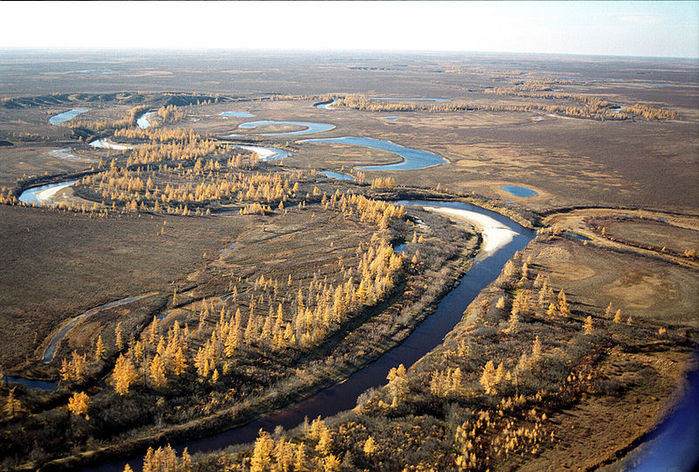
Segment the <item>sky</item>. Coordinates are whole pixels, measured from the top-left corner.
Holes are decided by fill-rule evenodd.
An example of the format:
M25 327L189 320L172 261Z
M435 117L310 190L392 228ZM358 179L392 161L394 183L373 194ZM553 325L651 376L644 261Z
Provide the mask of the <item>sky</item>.
M699 1L671 2L37 2L0 2L0 17L5 19L0 30L0 48L43 48L171 49L294 50L362 50L504 52L699 58Z

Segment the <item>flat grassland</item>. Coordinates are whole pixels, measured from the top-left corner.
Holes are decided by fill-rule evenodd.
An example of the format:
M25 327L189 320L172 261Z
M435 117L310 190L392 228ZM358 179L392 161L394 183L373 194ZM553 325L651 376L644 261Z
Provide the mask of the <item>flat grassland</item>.
M230 245L249 223L246 218L214 218L196 219L173 216L149 215L100 218L73 213L62 214L46 209L11 207L3 205L0 209L0 240L5 256L0 272L0 336L13 342L3 344L0 361L5 366L15 366L29 357L35 359L34 352L62 322L96 306L116 300L155 291L169 296L172 290L171 282L217 255L219 250Z

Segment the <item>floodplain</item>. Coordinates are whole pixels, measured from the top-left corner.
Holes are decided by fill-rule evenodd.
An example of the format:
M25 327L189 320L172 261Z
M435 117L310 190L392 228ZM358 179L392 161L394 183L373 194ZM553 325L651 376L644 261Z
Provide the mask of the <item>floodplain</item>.
M51 55L0 51L0 237L4 262L0 270L1 470L136 470L167 462L180 470L501 470L622 469L652 448L660 427L687 390L686 374L697 369L699 209L696 204L699 91L696 62L679 60L521 55L297 54L240 53L148 54L111 61L95 53Z

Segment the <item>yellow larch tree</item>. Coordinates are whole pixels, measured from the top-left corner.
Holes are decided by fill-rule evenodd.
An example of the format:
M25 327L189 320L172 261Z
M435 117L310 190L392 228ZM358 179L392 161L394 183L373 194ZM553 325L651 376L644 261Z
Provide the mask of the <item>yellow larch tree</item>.
M158 388L164 387L167 383L165 366L160 354L155 354L149 366L150 376L152 380L155 387Z
M90 402L89 396L84 392L77 392L68 400L68 408L72 414L77 416L84 415L85 420L89 420L88 410Z
M106 351L101 335L99 335L96 343L95 352L95 359L96 361L101 360L103 356L104 356Z
M130 359L121 354L117 359L112 376L116 392L122 396L128 393L130 387L136 380L138 376L138 372Z

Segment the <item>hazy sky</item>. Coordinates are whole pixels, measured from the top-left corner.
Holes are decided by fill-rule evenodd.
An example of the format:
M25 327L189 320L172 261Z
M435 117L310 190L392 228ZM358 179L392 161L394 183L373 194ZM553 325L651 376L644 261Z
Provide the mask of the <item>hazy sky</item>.
M699 1L683 2L176 2L77 2L37 3L0 1L0 16L4 19L0 34L0 47L191 49L352 50L486 51L684 57L699 58Z

